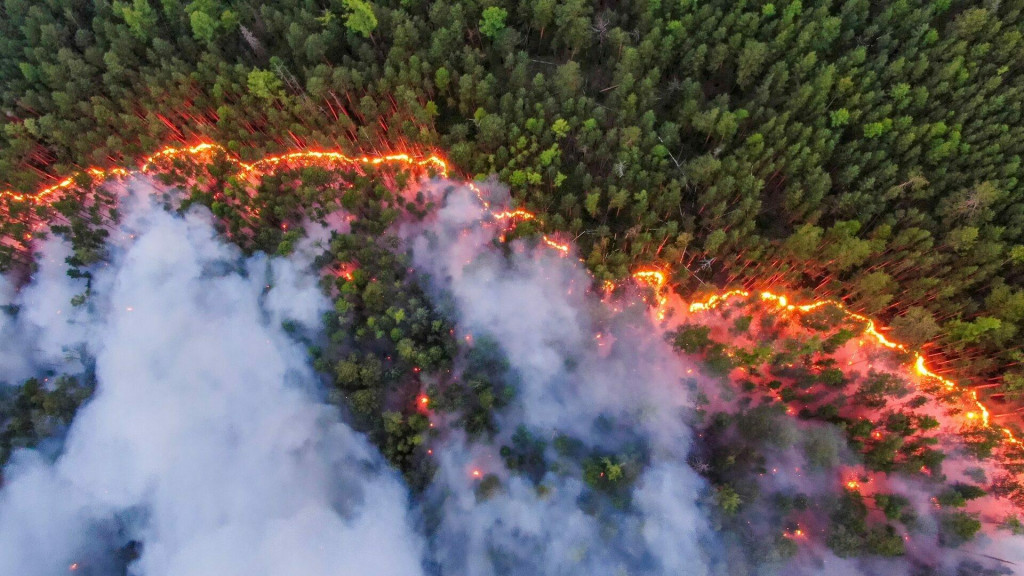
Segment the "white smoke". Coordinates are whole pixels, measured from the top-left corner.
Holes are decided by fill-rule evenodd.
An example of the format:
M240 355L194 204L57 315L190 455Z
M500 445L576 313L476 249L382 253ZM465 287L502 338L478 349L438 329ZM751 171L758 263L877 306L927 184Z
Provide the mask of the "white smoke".
M48 314L76 292L45 262L22 298L26 319L39 327L33 359L50 358L54 348L84 338L96 360L97 390L73 422L63 454L52 464L30 450L17 453L6 471L7 482L0 494L0 574L25 576L66 573L72 563L100 571L101 548L140 540L141 556L129 572L146 576L230 574L302 575L361 573L407 575L421 573L422 539L409 527L407 491L366 440L338 420L337 411L317 399L314 377L305 353L280 327L285 319L315 328L326 304L305 261L242 259L238 251L217 239L208 214L189 213L184 219L144 205L126 219L137 238L114 256L112 266L96 270L91 306L98 320L82 326ZM61 242L53 240L42 249L60 259ZM5 354L18 345L5 339Z
M74 371L81 368L76 349L88 340L91 323L86 306L72 306L72 298L85 292L87 284L85 279L68 277L65 260L72 252L71 247L62 239L54 238L40 245L37 257L38 268L33 275L31 285L17 293L9 278L0 279L0 306L12 306L18 309L17 315L13 316L0 312L0 383L17 384L42 370L59 369Z
M111 240L112 265L95 269L89 303L71 308L70 299L85 291L85 281L66 276L67 243L54 238L41 245L40 266L31 283L19 292L0 278L0 304L20 307L17 317L0 313L0 381L15 382L42 369L81 370L73 351L84 346L95 362L98 390L77 415L57 462L31 449L15 453L0 491L0 575L64 574L73 563L92 576L110 573L110 551L138 540L142 556L128 568L132 575L450 574L472 576L507 574L684 574L763 573L745 558L731 564L708 521L709 486L689 467L692 403L683 381L692 368L667 344L642 307L618 300L616 313L588 291L592 280L577 260L527 240L498 245L496 226L470 189L440 184L430 191L444 206L427 220L403 227L417 271L429 274L439 308L451 303L460 334L497 341L517 378L515 400L498 415L496 437L472 439L439 423L431 447L439 469L412 514L406 489L367 440L340 421L337 409L323 403L306 352L283 325L314 332L328 306L309 264L317 246L329 239L328 227L313 227L293 258L242 257L237 249L217 239L209 214L199 211L177 218L141 199L128 197L124 224ZM586 484L577 457L560 459L553 443L564 434L592 453L640 454L626 503L615 503ZM902 574L902 561L841 560L824 550L798 558L786 568L794 574ZM546 443L547 472L537 481L507 468L499 450L520 427ZM778 475L765 482L811 493L828 478ZM978 542L978 552L1017 560L1016 539ZM492 474L501 484L485 493L481 485ZM151 184L138 182L133 192L152 192ZM330 225L340 230L348 221L335 217Z
M493 443L469 445L461 434L452 435L435 448L441 459L441 469L428 497L428 507L443 500L441 519L435 539L435 560L445 574L489 575L493 574L644 573L700 575L706 573L712 547L702 511L697 503L706 486L686 463L691 432L684 418L691 405L681 381L686 368L642 313L610 315L604 304L587 291L592 281L580 263L555 251L514 242L508 255L493 246L495 226L489 226L480 202L469 189L456 187L433 192L447 197L444 207L423 227L409 226L404 232L411 240L415 266L430 274L438 291L452 296L460 329L475 336L487 335L499 342L520 382L514 402L499 419L499 434ZM588 511L579 503L588 491L579 474L546 473L540 491L527 480L506 470L496 450L520 425L548 441L563 433L582 440L591 447L615 451L633 437L642 439L651 461L636 479L629 510ZM502 491L480 502L473 492L479 481L469 470L474 469L503 478ZM612 420L612 430L600 428L601 418ZM555 457L549 444L547 457Z

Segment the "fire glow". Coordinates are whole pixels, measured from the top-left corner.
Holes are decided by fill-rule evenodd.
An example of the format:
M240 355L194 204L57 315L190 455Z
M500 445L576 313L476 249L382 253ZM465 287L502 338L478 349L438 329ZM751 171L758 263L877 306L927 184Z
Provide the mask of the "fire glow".
M560 252L564 256L569 254L570 248L568 244L560 243L552 239L545 234L542 238L543 242L548 246Z
M783 537L789 539L796 539L801 540L806 539L807 535L802 529L797 528L791 532L787 531L783 533Z
M651 268L643 268L632 273L632 278L639 284L649 286L655 290L657 316L659 320L664 320L666 311L666 306L668 298L663 293L662 288L667 284L667 276L663 271Z
M820 300L804 305L790 304L786 296L765 291L758 294L763 302L773 303L783 310L806 313L827 305L835 306L847 317L867 324L862 334L869 337L883 347L903 352L910 352L906 345L890 340L880 332L874 321L863 315L850 311L840 302L833 300ZM968 420L975 421L979 419L984 426L1001 432L1005 437L1006 443L1021 444L1010 429L993 425L990 421L990 413L978 398L976 391L969 391L977 410L968 412L966 416ZM702 302L691 303L689 307L690 313L711 310L733 298L749 298L752 294L743 290L733 290L724 293L712 295ZM914 351L913 371L922 378L929 379L941 384L948 390L960 390L956 383L939 375L927 367L924 356Z
M238 166L243 175L249 176L270 173L284 165L309 166L360 165L366 166L395 165L424 169L432 168L443 176L448 176L449 168L447 161L437 155L416 155L402 152L397 154L349 156L340 151L328 150L306 150L265 157L252 163L247 163L228 154L223 147L210 143L201 143L193 146L180 148L168 147L143 159L140 163L143 174L152 171L157 161L182 157L195 161L212 159L215 154L225 154L227 159ZM20 202L28 201L38 205L47 205L56 200L57 193L73 186L78 174L87 174L97 179L129 176L129 170L118 167L105 169L96 167L90 167L51 186L43 188L34 194L22 194L10 190L0 191L0 197Z
M143 159L140 163L142 173L152 172L158 165L158 161L182 157L193 161L212 160L218 153L236 165L243 176L256 176L270 173L284 166L305 167L370 166L393 165L422 170L433 170L441 176L447 176L450 170L448 162L437 154L422 155L404 152L384 155L361 155L351 156L336 150L303 150L268 156L251 163L244 162L217 144L202 143L186 147L167 147ZM77 176L86 174L95 179L124 178L130 174L129 170L120 167L106 168L91 167L31 194L24 194L9 190L0 191L0 199L43 206L48 206L60 199L60 193L75 186ZM873 320L851 311L835 300L820 300L804 305L790 304L786 296L765 291L758 294L761 300L775 305L784 310L806 313L827 305L835 305L845 316L866 323L865 334L887 349L910 352L905 345L886 338L879 330ZM666 272L653 268L643 268L633 272L632 278L637 284L653 288L656 293L656 307L658 320L664 319L667 299L663 292L667 282ZM1008 443L1021 444L1009 429L991 425L989 410L978 400L976 392L970 391L976 410L967 412L966 419L1000 431ZM752 294L743 290L733 290L711 295L705 301L689 303L690 313L711 310L733 298L748 298ZM926 366L924 356L914 351L913 370L920 376L940 383L948 390L959 389L954 382L935 373ZM535 214L523 209L515 209L492 213L495 219L507 221L513 227L518 221L539 220ZM565 256L570 253L570 245L542 235L543 244ZM491 208L477 184L470 182L466 185L473 191L486 210ZM352 269L342 269L338 275L351 280ZM605 282L604 289L609 292L615 285ZM30 240L33 235L27 234L25 239Z

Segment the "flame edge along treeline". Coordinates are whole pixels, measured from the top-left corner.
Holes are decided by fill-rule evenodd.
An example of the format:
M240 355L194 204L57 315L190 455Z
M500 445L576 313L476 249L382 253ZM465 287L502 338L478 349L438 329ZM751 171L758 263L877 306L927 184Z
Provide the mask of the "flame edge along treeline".
M443 157L435 155L402 154L385 157L342 154L330 151L294 152L247 164L240 163L207 143L183 149L169 148L145 160L143 170L151 176L159 176L162 169L181 170L185 176L176 183L183 188L195 173L189 165L200 165L211 174L217 173L219 162L232 165L232 174L244 179L275 176L280 171L286 179L311 166L337 166L357 173L392 162L401 169L423 176L447 174L447 165ZM389 433L380 444L390 460L403 471L418 468L409 461L418 444L408 439L418 437L423 426L434 427L429 417L435 407L445 405L444 395L426 385L407 400L412 407L409 414L385 413L384 424ZM521 208L492 208L487 185L468 182L468 187L503 231L499 238L533 236L540 250L550 249L556 257L568 257L573 251L572 244L555 232L544 234L529 228L528 222L540 223L537 215ZM652 319L671 321L678 310L673 310L674 300L669 293L669 275L664 268L640 267L633 271L633 282L601 284L590 288L613 299L611 292L629 290L632 284L648 287ZM789 298L770 293L730 291L710 295L704 300L684 304L682 308L691 313L708 312L725 306L726 302L745 298L759 302L768 310L779 310L796 315L809 313L838 303L826 301L800 306L790 304ZM49 192L47 199L33 205L42 208L61 203L61 190L73 191L90 180L100 180L108 175L118 179L130 178L131 172L120 168L107 173L97 170L85 171L81 179L72 176L62 187ZM864 337L886 349L905 351L906 347L882 336L884 330L863 316L842 309L843 314L864 324ZM333 278L342 289L348 284L366 284L368 271L339 256L343 264L334 271ZM788 542L803 541L809 527L798 525L787 528L782 537ZM416 357L409 367L413 374L427 373L433 368L431 359ZM473 480L489 487L494 483L486 468L473 468L469 474ZM216 214L217 201L231 199L230 190L219 190L205 200ZM236 206L246 219L267 217L251 205L242 203ZM484 413L480 420L470 424L480 431L495 426ZM284 231L301 223L293 219L271 220ZM350 360L342 359L337 369L339 373L349 374ZM842 478L849 491L858 491L858 480ZM717 488L724 504L729 503L727 488ZM912 362L907 368L927 367L923 360ZM102 187L92 189L92 194L102 194ZM262 225L265 221L252 221L249 226ZM467 334L467 343L474 344L472 335ZM340 252L359 253L349 247ZM442 322L439 334L448 332ZM17 202L28 203L30 198L24 197ZM606 466L617 466L614 459ZM946 388L946 379L939 381ZM197 196L194 188L189 195Z
M281 166L366 166L395 165L417 170L426 175L449 176L450 163L439 153L400 152L382 155L348 154L339 150L298 150L267 156L253 162L243 162L217 144L203 142L194 145L181 147L168 146L140 161L140 172L147 173L160 161L172 161L176 158L185 158L193 162L208 162L220 158L236 164L243 177L272 173ZM61 199L61 192L75 186L78 177L84 175L100 181L111 178L125 178L131 174L130 170L120 167L108 168L90 167L30 194L6 190L0 191L0 206L9 222L12 218L20 220L27 227L20 237L5 235L1 241L8 246L14 245L23 250L29 250L34 230L47 225L45 212L26 213L19 205L48 208ZM762 291L755 294L766 304L792 312L808 313L825 306L836 306L848 317L865 323L863 335L889 349L912 353L911 370L922 377L934 380L951 391L959 387L954 381L939 374L929 367L923 354L884 335L888 330L867 317L847 309L844 303L831 299L821 299L805 304L792 304L786 295L770 291ZM666 271L657 267L639 267L632 272L632 280L638 284L652 288L655 294L654 309L658 320L664 320L668 301L666 293L670 288ZM965 416L972 421L979 417L984 426L997 430L1008 444L1020 446L1021 442L1010 428L992 424L989 410L974 391L968 391L977 411L968 411ZM690 312L711 310L733 298L749 298L752 292L738 289L725 289L687 305ZM513 226L519 221L539 219L536 214L520 208L493 213L495 219L506 220ZM542 234L542 243L564 256L569 254L571 245ZM467 183L486 208L490 207L477 186L471 182ZM610 291L616 287L614 283L606 282L603 289Z

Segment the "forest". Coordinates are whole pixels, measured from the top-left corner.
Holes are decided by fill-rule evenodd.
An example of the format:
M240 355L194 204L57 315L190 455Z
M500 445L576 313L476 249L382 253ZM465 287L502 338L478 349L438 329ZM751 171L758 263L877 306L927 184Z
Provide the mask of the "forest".
M917 547L934 544L954 550L973 540L986 523L990 532L1018 535L1023 531L1017 512L1024 500L1021 466L1024 448L979 417L976 392L935 375L930 382L911 375L911 350L889 348L869 336L869 320L834 303L803 309L785 304L774 309L765 294L736 294L693 304L681 324L672 311L665 339L689 364L681 386L694 396L694 406L683 414L698 436L685 461L709 484L703 498L734 575L795 560L806 547L821 545L840 558L909 558L916 570L930 568ZM168 189L159 200L181 215L202 204L216 220L218 231L244 253L289 256L306 241L310 223L336 227L313 264L320 275L319 287L332 301L319 337L288 321L282 328L305 346L333 404L402 476L416 498L428 503L444 464L434 452L462 433L473 446L495 446L507 473L472 470L474 498L479 507L502 497L520 480L544 497L557 483L579 479L586 488L577 503L586 514L605 521L638 513L636 490L654 463L654 441L645 430L649 423L609 410L593 422L599 438L519 424L513 432L498 425L512 418L528 384L510 362L506 343L488 333L466 334L453 315L452 295L438 296L411 256L409 238L396 233L396 226L433 218L439 199L424 179L433 169L279 164L256 176L217 149L209 155L164 155L142 167ZM96 375L89 359L82 375L54 374L29 379L0 398L0 463L6 463L16 449L58 445L79 407L94 394ZM84 173L49 208L50 231L70 243L67 276L84 281L85 291L71 299L72 307L93 308L93 273L112 262L107 239L121 218L110 182ZM587 276L606 307L594 341L599 349L632 321L619 305L669 307L669 299L625 284L606 286ZM506 218L491 246L510 259L520 242L569 258L538 239L533 221ZM146 547L133 539L115 550L124 570ZM1006 574L961 562L961 574ZM799 487L802 478L819 483L815 488ZM928 496L933 510L914 504ZM343 213L345 226L327 221ZM8 308L3 313L15 319L20 310ZM567 356L567 367L581 361Z
M904 341L938 344L953 370L1012 395L1024 389L1018 328L1024 319L1024 210L1019 179L1022 140L1021 3L915 2L698 2L694 1L568 2L368 2L357 0L256 3L213 0L84 2L8 0L0 20L0 175L16 190L29 191L72 168L126 162L170 143L212 139L245 158L294 147L400 150L414 146L442 149L462 173L483 178L496 173L521 205L546 216L544 225L576 237L589 267L600 279L623 278L636 263L662 262L684 294L711 285L779 285L844 298L857 310L888 319Z
M2 0L0 15L0 190L0 271L27 280L33 271L39 221L72 246L68 275L85 283L71 305L86 308L122 211L105 181L139 167L182 194L163 199L179 215L201 205L214 216L218 232L246 254L293 255L307 225L344 212L347 232L333 234L314 263L330 307L319 339L288 323L283 328L306 347L331 403L376 446L415 496L427 502L445 464L432 453L455 429L472 445L496 447L505 474L475 471L474 502L483 506L524 482L545 499L551 479L579 479L584 514L607 520L641 514L634 490L655 459L652 436L622 415L595 418L596 439L523 425L505 431L525 388L500 339L481 333L465 339L450 296L439 296L396 230L399 223L421 222L438 209L437 198L415 188L420 177L446 176L511 190L511 207L529 211L529 220L510 222L493 246L510 259L514 239L541 246L551 235L572 244L607 304L632 293L627 280L638 270L659 270L665 280L642 292L648 303L666 303L663 286L689 303L731 289L780 291L806 300L841 302L799 315L751 298L674 319L666 341L700 373L683 381L697 402L685 420L698 437L687 462L709 488L702 501L738 575L794 559L808 535L838 558L913 556L915 573L930 573L916 542L957 549L986 528L1019 536L1024 530L1014 510L979 513L994 499L1024 507L1023 451L1015 438L1024 385L1024 187L1020 180L1024 135L1024 0L987 2L687 0L584 1L311 0L265 3L219 0ZM83 374L48 373L0 390L0 462L63 433L96 387L94 368L86 361ZM253 176L241 164L296 150L441 157L450 170L287 164ZM771 484L777 463L795 464L796 477L838 477L843 484L828 493ZM958 383L957 389L910 385L914 357ZM153 153L203 142L216 144L201 160ZM871 317L904 349L871 349ZM33 203L30 195L55 184L63 195L54 203ZM143 548L133 539L118 552L133 561ZM1003 574L971 565L957 574ZM19 314L10 306L0 308L0 320ZM935 508L921 515L919 497Z

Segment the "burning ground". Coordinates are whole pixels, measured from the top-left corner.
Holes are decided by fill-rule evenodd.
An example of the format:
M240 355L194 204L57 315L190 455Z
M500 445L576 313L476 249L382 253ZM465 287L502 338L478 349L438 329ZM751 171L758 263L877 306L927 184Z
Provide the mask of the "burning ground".
M509 207L507 194L492 185L419 179L447 171L442 159L399 154L378 158L307 152L244 165L206 146L158 154L143 163L151 181L121 173L88 173L47 193L59 197L19 213L25 230L7 242L38 262L0 284L6 312L0 323L6 401L4 486L0 495L0 560L4 573L49 574L69 569L88 574L363 572L404 574L615 573L751 574L792 573L933 574L1011 573L1021 565L1014 512L1020 503L1011 444L967 394L914 369L914 353L880 344L865 320L828 304L798 311L776 298L738 296L689 305L668 293L658 270L644 270L622 285L595 284L566 241L529 213Z

